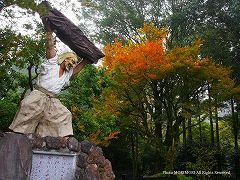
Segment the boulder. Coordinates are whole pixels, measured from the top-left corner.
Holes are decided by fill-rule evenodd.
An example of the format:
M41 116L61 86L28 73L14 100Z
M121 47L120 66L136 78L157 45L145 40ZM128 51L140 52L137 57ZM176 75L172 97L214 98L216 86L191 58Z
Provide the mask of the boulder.
M30 175L32 158L32 147L26 135L22 134L14 133L7 133L2 137L0 139L0 179L4 180L7 179L12 180L10 179L24 180L28 179L29 175Z
M67 146L70 151L75 151L76 152L80 151L80 144L76 138L72 137L70 137L67 142Z

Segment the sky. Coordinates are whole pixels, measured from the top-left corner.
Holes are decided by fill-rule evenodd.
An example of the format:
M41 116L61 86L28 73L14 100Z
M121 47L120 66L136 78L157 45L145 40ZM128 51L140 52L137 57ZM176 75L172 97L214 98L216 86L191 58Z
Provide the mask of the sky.
M41 19L39 15L36 13L34 15L30 13L29 12L28 10L20 8L16 6L10 6L12 7L5 8L4 7L2 11L0 11L0 30L7 26L13 25L9 28L13 30L17 33L21 33L22 35L26 35L38 38L38 35L35 30L36 28L37 23L35 22L41 23ZM77 0L48 0L53 8L55 8L65 15L68 18L76 25L85 24L83 25L86 26L89 31L85 33L84 29L81 29L88 38L96 32L96 27L95 27L93 22L90 21L86 22L82 17L81 12L82 14L82 8L81 4L82 3ZM71 51L70 48L63 43L57 38L56 37L57 43L56 41L56 46L57 54L60 54L69 51ZM102 45L97 43L98 42L94 42L94 45L100 49L102 48ZM27 29L25 28L26 24L30 24L32 25L32 29ZM102 61L100 59L96 65L97 66L101 65ZM44 0L33 0L38 4ZM11 11L12 11L15 17L11 19ZM6 17L10 17L5 19L4 14L8 16ZM81 26L78 27L82 27L82 25ZM21 14L23 13L24 15Z
M11 24L9 23L14 24L14 25L13 29L23 34L27 34L32 33L31 31L27 32L28 31L24 31L24 24L28 23L29 22L33 24L34 26L34 21L36 21L40 22L41 20L38 14L36 13L34 17L31 13L30 15L27 10L20 8L16 6L12 6L8 8L4 8L0 13L0 18L1 22L0 27L6 27L4 26ZM76 15L77 14L72 11L75 10L79 16L81 13L81 3L76 0L68 0L64 1L60 0L49 0L52 6L60 11L73 22L78 25L80 21L78 19ZM10 17L10 12L13 11L15 16L14 18ZM9 16L9 18L5 18L1 15L5 14ZM42 1L40 1L34 0L38 3ZM25 13L25 15L19 14L21 13Z
M37 33L33 30L36 29L37 22L41 23L41 19L39 15L36 13L34 15L28 12L28 10L23 9L16 6L10 6L12 7L4 8L0 13L0 29L2 29L6 27L6 26L11 27L12 30L16 31L16 33L20 33L23 35L28 35L37 37ZM79 18L76 16L81 16L81 3L76 0L68 0L64 1L60 0L49 0L52 6L53 7L57 9L61 12L75 24L78 25L80 22ZM66 51L69 51L70 49L57 39L57 46L58 52L59 54ZM32 29L26 29L26 24L30 24L32 27ZM36 0L34 2L38 3L42 1ZM15 17L11 17L11 12L13 13ZM4 15L8 15L6 16L10 18L5 18ZM76 14L77 11L77 15Z

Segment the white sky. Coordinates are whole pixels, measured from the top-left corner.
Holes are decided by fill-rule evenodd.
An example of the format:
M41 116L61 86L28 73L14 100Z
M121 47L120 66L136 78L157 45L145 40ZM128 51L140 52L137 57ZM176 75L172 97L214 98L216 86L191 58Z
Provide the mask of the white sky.
M10 6L12 7L4 8L0 13L0 29L4 28L7 26L9 27L17 33L21 33L23 35L28 35L37 37L37 35L35 31L36 27L36 22L41 22L40 16L39 16L36 12L34 17L31 13L30 15L27 10L19 8L20 7L14 6ZM60 11L75 24L78 25L80 22L78 17L77 16L81 17L81 3L76 0L64 0L66 1L58 0L49 0L52 6ZM69 48L62 43L58 40L57 45L58 53L64 52L65 51L69 51ZM33 28L31 29L26 29L25 26L27 24L31 24ZM10 11L14 11L14 18L10 17ZM42 1L36 0L34 1L38 3ZM4 17L6 14L8 18ZM24 15L21 14L24 13Z
M36 12L34 17L34 15L29 13L26 9L22 9L16 6L10 6L12 7L5 8L1 11L0 12L0 30L8 26L17 33L21 33L23 35L29 35L36 38L38 37L38 35L35 30L36 28L36 22L40 22L41 24L41 18ZM90 33L94 34L96 31L96 29L93 22L86 22L83 17L82 19L81 11L81 7L82 9L81 3L77 0L48 0L52 6L52 7L57 9L73 22L74 24L78 25L81 23L85 25L90 31L84 34L88 37L89 37ZM71 51L70 48L63 43L57 38L56 49L58 54L60 54L67 51ZM28 29L24 28L25 24L30 24L32 25L32 29ZM7 12L11 10L14 12L14 18L10 17L10 13ZM101 45L95 42L94 44L100 49L101 49ZM44 0L33 0L38 4ZM99 60L99 61L96 65L96 66L101 65L101 60ZM23 14L21 12L25 13L25 15L21 15ZM6 14L8 18L4 17Z

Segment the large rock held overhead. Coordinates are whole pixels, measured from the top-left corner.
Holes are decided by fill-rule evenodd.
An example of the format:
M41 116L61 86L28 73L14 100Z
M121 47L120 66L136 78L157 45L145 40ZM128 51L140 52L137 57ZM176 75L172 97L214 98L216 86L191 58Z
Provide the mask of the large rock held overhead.
M55 32L58 38L71 49L80 57L89 61L89 63L97 63L99 59L105 56L94 44L90 41L78 27L59 11L56 9L52 8L48 2L43 0L42 4L46 7L48 14L43 18L47 18L50 23L50 25L51 29Z

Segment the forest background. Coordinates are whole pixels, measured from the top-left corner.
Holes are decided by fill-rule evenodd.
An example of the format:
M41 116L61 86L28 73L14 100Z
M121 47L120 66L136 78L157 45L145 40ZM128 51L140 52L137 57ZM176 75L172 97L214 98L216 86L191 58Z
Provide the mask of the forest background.
M134 177L149 175L168 176L163 172L184 171L193 171L231 172L231 177L238 179L240 171L239 158L240 72L240 2L236 0L106 0L83 0L75 1L61 1L60 8L71 7L77 18L82 20L78 25L92 41L101 46L106 56L98 66L88 65L78 76L73 79L70 87L63 91L60 97L62 102L70 109L73 115L74 134L79 140L88 139L102 147L105 155L112 163L115 174L119 177L124 174ZM6 0L0 2L0 19L10 19L6 26L1 26L0 42L0 131L6 131L13 118L19 104L27 91L32 89L37 75L37 70L45 54L44 39L44 31L38 13L42 14L42 9L38 4L42 1L22 0ZM22 25L22 31L33 31L31 35L21 34L15 29L17 20L20 16L34 17L38 19ZM196 178L204 175L191 174L186 176ZM77 8L76 3L80 4L82 8ZM54 8L54 1L50 1Z

